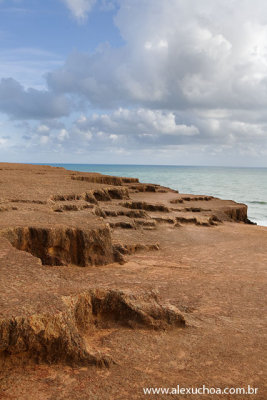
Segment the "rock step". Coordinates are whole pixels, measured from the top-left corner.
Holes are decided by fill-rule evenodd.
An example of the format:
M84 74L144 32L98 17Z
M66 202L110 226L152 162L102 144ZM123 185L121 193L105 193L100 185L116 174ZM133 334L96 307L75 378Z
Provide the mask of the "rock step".
M95 207L94 205L84 201L85 202L80 201L74 202L68 201L64 201L63 204L58 204L51 209L55 212L57 212L80 211L85 209L89 209L93 210Z
M81 194L74 193L64 194L57 194L50 197L50 201L54 202L71 201L75 201L84 200L90 203L97 204L98 201L110 201L114 199L129 199L129 193L127 187L123 187L117 188L107 188L91 190Z
M54 313L38 313L28 316L15 316L0 319L0 360L12 356L18 356L22 354L39 362L46 362L50 363L63 362L73 365L88 365L93 364L108 367L113 363L112 357L94 346L90 340L99 330L108 329L113 326L117 328L123 326L138 329L142 328L151 329L184 328L186 324L185 318L179 309L169 303L165 304L160 303L156 293L152 292L135 294L125 291L102 289L93 289L76 295L64 297L62 310ZM87 331L88 341L86 336Z
M221 221L215 216L208 217L206 217L180 216L178 217L176 217L176 221L181 224L194 224L200 226L213 226L218 224L216 223Z
M209 201L215 198L211 196L181 196L181 197L174 199L170 200L170 203L173 204L184 203L185 201L189 202L190 201Z
M170 212L168 211L170 211L168 207L167 208L164 204L154 203L148 203L144 201L129 201L127 202L121 203L122 206L128 208L133 209L137 209L149 211Z
M104 213L105 211L106 216L116 217L121 216L125 216L131 218L149 218L149 215L143 210L134 210L116 209L109 209L103 208Z
M4 229L0 230L0 236L6 238L13 246L19 250L25 251L30 253L36 257L40 258L44 265L65 265L72 264L84 267L91 265L102 265L110 263L114 261L114 254L109 226L105 226L94 229L84 229L65 227L64 226L51 228L49 227L17 227Z
M84 181L92 183L96 183L112 185L119 186L129 183L137 183L140 181L136 178L122 177L120 177L105 175L95 173L89 175L83 176L74 174L71 177L72 180Z

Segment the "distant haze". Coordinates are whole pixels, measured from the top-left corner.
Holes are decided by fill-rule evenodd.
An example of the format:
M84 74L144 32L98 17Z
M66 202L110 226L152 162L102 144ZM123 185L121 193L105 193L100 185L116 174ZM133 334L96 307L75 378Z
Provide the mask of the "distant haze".
M267 2L262 0L48 0L44 2L29 0L0 0L0 160L13 162L82 163L111 163L255 166L267 168Z

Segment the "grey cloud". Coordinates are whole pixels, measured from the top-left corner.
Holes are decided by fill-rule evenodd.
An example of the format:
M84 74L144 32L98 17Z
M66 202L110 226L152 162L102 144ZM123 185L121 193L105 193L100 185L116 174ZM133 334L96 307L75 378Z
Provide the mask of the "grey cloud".
M9 115L15 119L31 119L54 118L63 116L68 114L70 110L70 104L66 97L62 95L58 95L48 91L37 90L32 88L25 90L21 84L12 78L8 78L0 80L0 111Z
M152 110L140 108L131 110L119 108L110 114L95 114L91 117L87 118L83 116L76 122L75 127L79 130L81 134L90 132L94 141L107 142L107 145L119 145L127 148L127 144L136 148L149 146L164 145L182 143L192 141L192 137L199 135L199 129L195 126L177 122L175 114L171 112L166 112L159 110Z
M142 108L134 109L119 108L110 113L99 113L87 116L81 115L70 127L57 120L44 121L33 127L28 126L23 128L32 136L32 145L39 145L48 149L58 149L67 152L73 152L82 151L83 153L95 151L103 152L110 151L132 152L150 150L171 152L180 148L199 148L200 153L207 152L207 157L214 154L228 153L235 149L241 153L254 154L266 148L267 140L266 133L267 123L246 122L239 118L235 118L226 110L204 110L193 114L188 111L175 112L158 110L151 110Z
M172 146L212 146L217 152L221 150L227 151L231 148L239 148L248 152L254 152L258 146L266 147L267 141L266 131L267 127L267 122L264 123L255 121L242 121L242 115L238 114L234 117L229 111L221 110L208 110L192 113L189 111L172 112L168 111L143 109L124 109L120 108L110 113L97 114L87 117L83 116L76 121L71 132L71 136L75 137L79 136L79 142L86 138L85 142L92 147L101 145L105 148L111 146L116 147L136 149L147 149L151 148L168 149ZM91 140L88 142L88 136Z
M89 151L98 150L107 151L119 149L126 152L129 147L132 149L144 149L190 143L193 136L199 135L199 129L195 126L177 122L174 113L157 110L139 109L131 110L119 108L110 114L95 114L89 117L82 116L73 122L72 126L67 127L56 120L44 121L37 125L24 125L24 129L28 134L26 140L31 136L33 146L38 145L53 149L62 148L66 151L76 151L80 148Z
M93 54L76 53L70 56L62 69L52 72L48 75L48 84L52 89L61 93L75 93L85 97L91 105L99 107L136 106L167 109L216 108L239 109L263 108L267 106L266 67L266 54L264 44L267 33L267 26L264 19L267 9L266 3L262 0L249 1L245 0L240 8L240 2L236 0L226 4L224 0L204 0L200 2L177 0L135 0L122 0L115 21L126 44L122 48L112 49L107 46L99 49Z

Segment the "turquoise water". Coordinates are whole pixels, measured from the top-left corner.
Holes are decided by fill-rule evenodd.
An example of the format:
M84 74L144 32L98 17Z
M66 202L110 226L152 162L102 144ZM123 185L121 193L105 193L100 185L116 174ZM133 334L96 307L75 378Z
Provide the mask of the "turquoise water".
M67 169L88 172L98 172L106 174L129 177L135 177L139 178L141 182L156 183L178 190L182 193L202 194L215 196L224 199L231 199L248 205L248 215L250 219L260 225L267 226L267 168L242 168L174 166L152 166L130 165L68 164L50 164L56 166L61 166Z

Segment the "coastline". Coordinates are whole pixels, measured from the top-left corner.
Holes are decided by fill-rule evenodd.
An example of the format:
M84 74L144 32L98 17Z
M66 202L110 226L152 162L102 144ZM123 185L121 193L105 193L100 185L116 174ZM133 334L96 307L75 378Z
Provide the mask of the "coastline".
M202 194L210 195L224 199L228 199L247 204L249 219L255 222L259 225L267 226L267 189L265 183L267 180L267 168L252 168L201 166L162 166L155 165L151 166L133 165L122 165L80 164L51 164L65 167L70 170L73 169L83 172L97 172L105 174L133 177L139 178L140 182L148 182L163 185L185 193Z

